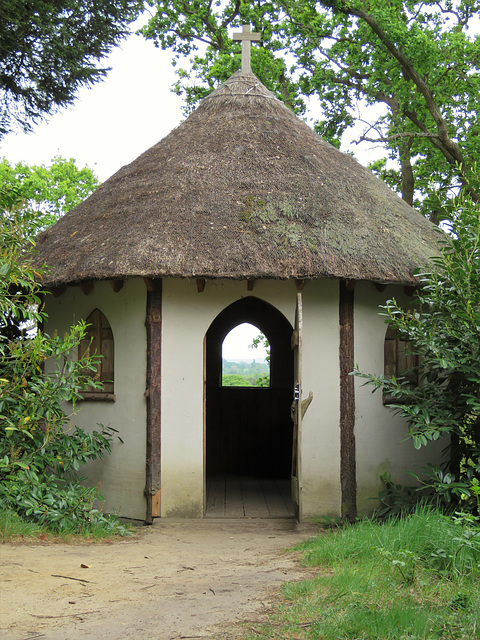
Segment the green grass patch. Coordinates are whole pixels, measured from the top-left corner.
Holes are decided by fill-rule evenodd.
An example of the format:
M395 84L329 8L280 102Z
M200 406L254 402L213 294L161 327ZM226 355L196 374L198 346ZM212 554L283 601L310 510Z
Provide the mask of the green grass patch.
M318 570L312 579L283 585L283 603L277 606L268 624L257 628L244 638L276 638L302 640L472 640L480 637L480 597L479 593L480 529L464 518L454 519L426 509L419 509L413 514L382 523L367 520L336 530L329 531L299 546L306 565Z

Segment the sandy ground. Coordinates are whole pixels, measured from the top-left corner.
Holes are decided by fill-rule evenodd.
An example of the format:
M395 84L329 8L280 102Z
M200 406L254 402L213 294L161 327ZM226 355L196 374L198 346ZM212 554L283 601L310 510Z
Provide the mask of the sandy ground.
M315 534L315 529L299 526L291 520L204 520L158 521L151 527L142 528L136 538L113 543L75 545L57 544L0 544L1 587L0 598L0 639L5 640L87 640L108 639L163 640L187 638L203 638L213 634L228 640L230 626L237 620L260 615L283 582L298 579L306 574L293 555L284 550Z

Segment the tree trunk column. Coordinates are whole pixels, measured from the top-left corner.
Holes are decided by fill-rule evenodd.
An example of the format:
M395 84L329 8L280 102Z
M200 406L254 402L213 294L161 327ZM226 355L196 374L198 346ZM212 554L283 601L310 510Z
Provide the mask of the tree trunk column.
M340 351L339 355L340 375L340 472L342 499L342 517L350 521L355 519L357 514L356 497L356 458L354 429L355 425L355 385L354 377L350 374L354 369L354 282L341 280L340 284L339 307L340 341Z
M162 317L162 280L150 280L147 284L147 309L146 318L147 340L147 370L146 389L147 411L146 448L146 485L145 492L147 503L146 523L151 524L154 517L160 517L161 513L160 507L161 489L161 339Z

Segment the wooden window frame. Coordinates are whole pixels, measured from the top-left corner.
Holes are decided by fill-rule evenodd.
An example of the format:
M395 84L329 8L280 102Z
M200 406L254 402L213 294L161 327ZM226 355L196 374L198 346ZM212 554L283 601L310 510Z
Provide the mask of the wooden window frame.
M409 341L403 340L399 337L399 332L390 325L387 329L384 340L384 375L387 377L395 376L395 378L401 377L409 370L415 368L415 373L409 377L409 386L412 388L419 386L419 375L418 371L419 361L419 356L416 354L408 354L408 345ZM394 398L391 396L384 394L383 399L383 404L387 405L399 401L399 398Z
M114 339L112 330L109 321L103 312L96 307L89 315L86 320L87 328L86 334L78 348L78 357L81 357L93 348L93 353L102 356L95 372L91 372L90 377L98 377L105 387L101 390L87 387L81 394L82 400L107 401L115 402L116 398L114 391Z

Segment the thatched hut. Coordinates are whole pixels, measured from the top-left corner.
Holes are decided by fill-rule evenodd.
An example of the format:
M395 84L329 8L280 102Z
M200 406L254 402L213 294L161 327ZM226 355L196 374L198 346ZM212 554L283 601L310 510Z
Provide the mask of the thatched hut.
M386 328L377 305L415 285L414 270L436 253L436 230L360 164L320 139L265 88L250 71L239 71L209 96L177 129L109 179L91 196L38 238L39 258L52 268L45 283L54 293L47 298L48 329L64 330L74 319L88 319L94 346L104 356L99 374L109 381L102 393L87 391L75 421L83 426L109 423L120 431L123 443L116 443L111 457L89 467L90 480L101 481L108 505L133 518L204 516L219 505L207 493L220 478L224 501L230 477L261 478L263 488L292 482L297 514L306 518L368 510L367 499L378 493L380 473L387 471L400 480L422 460L403 439L406 427L383 406L381 396L359 386L349 374L356 362L363 370L383 372ZM236 389L221 387L221 344L230 330L241 322L251 322L267 335L271 348L271 387Z

